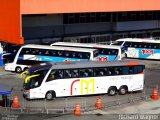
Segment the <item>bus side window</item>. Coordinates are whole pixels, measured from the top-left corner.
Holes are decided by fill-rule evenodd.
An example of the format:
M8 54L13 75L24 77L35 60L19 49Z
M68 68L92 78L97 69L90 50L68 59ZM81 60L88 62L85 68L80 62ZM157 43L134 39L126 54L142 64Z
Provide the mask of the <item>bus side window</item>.
M138 47L141 48L142 48L142 46L140 42Z
M78 53L78 58L82 59L83 57L83 56L81 52Z
M61 70L56 70L54 76L55 74L55 79L62 79L63 77L63 71Z
M108 50L107 53L109 55L111 55L111 50Z
M60 57L63 55L62 51L60 49L57 53L57 56Z
M131 42L127 43L130 45L127 47L132 47L132 43Z
M107 54L107 51L109 50L105 49L99 49L100 53L99 51L99 54Z
M64 70L64 74L65 78L71 78L71 70Z
M124 47L129 47L129 43L127 42L125 42L124 45Z
M134 74L134 67L129 67L129 74Z
M143 72L143 66L135 66L134 69L134 73L137 74Z
M118 51L119 50L115 49L115 55L118 55Z
M104 72L103 69L100 69L98 75L100 76L104 76Z
M135 49L136 48L138 47L138 43L135 42L134 45Z
M114 70L114 75L121 75L122 73L122 69L118 67L115 67Z
M122 74L124 75L128 75L129 73L129 67L123 67L123 71Z
M79 77L79 73L77 69L71 70L72 71L71 74L72 72L72 77L77 78L75 77Z
M108 70L107 75L110 76L113 74L112 71L113 73L112 68L113 67L109 67Z
M32 51L33 56L34 55L36 54L36 50L34 48Z
M35 51L35 55L39 55L39 49L36 49Z
M43 55L43 50L39 50L37 54L39 55Z
M80 72L80 76L83 77L88 77L92 75L90 75L91 73L90 69L86 69L88 68L84 69L81 69Z
M84 59L89 59L90 57L90 53L83 53L84 55Z
M49 55L49 50L46 50L45 55Z
M159 48L157 46L159 45L154 44L154 49L155 49Z
M76 56L76 52L73 52L71 55L72 58L75 58Z
M84 71L89 75L87 76L91 77L93 76L93 69L89 68Z
M95 77L98 76L98 70L99 72L98 68L95 68L94 71L94 75Z
M47 82L51 81L55 79L55 71L51 71L51 72L48 77L46 81Z
M52 56L58 57L59 55L58 54L58 50L52 50Z
M148 45L148 48L152 48L152 46L150 42Z
M143 43L143 47L146 48L147 48L147 44L145 43Z

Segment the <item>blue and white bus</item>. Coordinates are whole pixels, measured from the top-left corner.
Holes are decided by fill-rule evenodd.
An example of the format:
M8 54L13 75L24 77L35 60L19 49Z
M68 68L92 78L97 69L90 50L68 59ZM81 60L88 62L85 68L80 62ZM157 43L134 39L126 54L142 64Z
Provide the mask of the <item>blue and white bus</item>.
M120 39L116 40L116 42L112 44L117 45L124 46L126 51L125 54L126 57L133 58L151 59L155 59L160 60L160 41L151 39L147 39L133 38L123 38L125 39Z
M98 55L98 50L94 49L76 48L66 47L62 47L42 45L25 45L21 47L17 53L13 62L5 64L5 70L10 71L14 71L18 73L19 73L27 69L32 65L39 63L46 62L60 62L77 61L81 61L96 60Z
M63 42L57 42L50 45L53 46L63 46L83 48L89 48L98 49L99 53L97 60L100 61L109 61L122 60L125 56L125 51L124 47L117 46L111 45L102 45L98 44L84 43L79 43Z

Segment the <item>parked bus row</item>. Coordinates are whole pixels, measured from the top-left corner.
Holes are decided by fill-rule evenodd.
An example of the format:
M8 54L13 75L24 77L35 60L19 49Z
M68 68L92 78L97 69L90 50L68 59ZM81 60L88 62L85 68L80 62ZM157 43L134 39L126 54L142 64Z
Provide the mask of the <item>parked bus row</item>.
M57 97L72 96L86 95L99 94L103 94L107 93L110 95L114 95L118 93L122 95L126 94L127 92L143 90L144 84L144 72L145 68L144 64L138 61L114 61L110 62L100 61L102 62L96 61L86 61L80 62L75 61L75 62L52 63L45 63L34 66L29 69L28 68L28 73L25 79L24 83L24 87L23 94L25 98L30 99L45 98L49 100Z
M61 42L57 42L53 44L50 45L52 46L36 45L25 45L20 48L16 55L12 63L5 64L5 70L12 71L21 72L25 70L32 65L37 64L35 63L49 62L53 62L82 61L90 60L105 61L110 61L121 60L125 57L136 58L151 59L155 59L159 60L160 58L160 42L155 40L147 39L128 38L124 39L120 39L111 45L105 45L91 44L79 43Z
M20 48L15 57L13 62L5 64L5 70L10 71L14 71L18 73L22 73L21 72L26 70L27 69L32 65L39 63L46 62L59 62L78 61L86 61L90 60L95 61L108 61L121 60L124 56L124 52L122 52L122 50L120 46L113 46L113 48L110 46L98 45L94 45L94 47L85 47L67 46L55 46L37 45L25 45ZM83 46L83 44L79 44L82 46Z

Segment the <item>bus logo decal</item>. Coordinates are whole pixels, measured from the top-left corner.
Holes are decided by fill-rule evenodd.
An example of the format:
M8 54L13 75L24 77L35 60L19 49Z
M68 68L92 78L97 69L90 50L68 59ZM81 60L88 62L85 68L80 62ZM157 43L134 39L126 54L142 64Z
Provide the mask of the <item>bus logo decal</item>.
M79 82L77 81L81 81L78 79L76 80L74 80L71 85L70 92L71 95L73 95L73 87L74 83Z
M69 59L65 59L64 62L70 62L70 60Z
M151 50L143 49L142 52L143 56L145 54L154 54L154 50Z
M108 61L108 57L98 57L98 61Z
M89 91L90 86L92 90L92 94L94 94L94 90L95 82L93 78L89 80L82 79L80 82L80 94L82 95L84 91L84 86L86 91L85 92L87 95ZM91 83L91 87L90 85ZM86 85L86 86L85 87L85 85Z
M93 78L88 80L84 79L80 79L82 80L78 79L74 80L71 84L70 93L70 95L73 95L73 86L76 82L80 82L80 94L82 95L84 93L88 94L89 92L89 88L91 88L91 91L93 95L94 93L95 81ZM85 88L85 92L84 90Z

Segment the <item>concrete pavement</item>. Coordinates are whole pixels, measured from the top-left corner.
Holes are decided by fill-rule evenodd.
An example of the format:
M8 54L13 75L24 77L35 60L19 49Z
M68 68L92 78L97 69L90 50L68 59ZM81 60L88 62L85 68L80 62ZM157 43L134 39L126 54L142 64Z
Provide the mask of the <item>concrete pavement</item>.
M56 114L29 114L21 115L23 114L17 115L13 115L18 118L15 120L29 120L27 119L36 120L73 120L160 120L160 99L155 101L153 100L145 101L132 104L133 105L125 106L126 107L122 106L116 107L112 109L107 109L107 108L103 110L96 110L87 112L83 112L82 111L81 116L75 116L72 114L64 114L60 115ZM8 116L5 114L3 114L3 116Z

